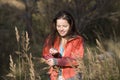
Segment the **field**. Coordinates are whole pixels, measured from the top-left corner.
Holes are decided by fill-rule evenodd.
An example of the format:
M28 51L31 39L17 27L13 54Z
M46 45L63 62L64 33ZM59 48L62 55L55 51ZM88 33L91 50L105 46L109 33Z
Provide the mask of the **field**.
M96 45L91 45L85 44L84 48L85 48L84 58L82 59L76 59L77 62L78 60L79 65L78 69L76 71L80 73L82 73L83 80L119 80L120 78L120 62L119 64L120 58L120 42L116 39L112 39L106 40L99 38L101 39L96 39ZM10 73L5 76L3 76L3 79L6 80L47 80L48 77L46 76L48 75L47 72L49 68L45 63L44 61L45 60L40 57L33 57L31 52L30 51L30 40L29 40L27 32L25 32L21 35L19 35L17 28L15 28L16 34L16 39L18 43L18 51L16 51L16 58L12 59L14 58L10 55L10 61L9 65Z

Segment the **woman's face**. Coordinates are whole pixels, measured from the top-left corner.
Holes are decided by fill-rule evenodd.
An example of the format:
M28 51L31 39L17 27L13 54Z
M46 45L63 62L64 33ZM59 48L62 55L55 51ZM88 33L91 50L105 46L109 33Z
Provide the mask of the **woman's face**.
M70 25L67 20L63 19L57 19L56 26L56 28L58 32L61 37L65 37L68 33L70 28Z

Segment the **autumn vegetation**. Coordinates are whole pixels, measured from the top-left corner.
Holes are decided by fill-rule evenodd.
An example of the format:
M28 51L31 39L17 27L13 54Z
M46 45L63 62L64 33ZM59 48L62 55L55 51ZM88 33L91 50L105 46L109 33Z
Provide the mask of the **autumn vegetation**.
M0 80L47 80L47 71L49 67L44 63L44 61L41 56L41 53L44 41L50 30L49 26L51 21L56 13L60 10L66 10L68 11L74 16L77 28L83 37L85 42L84 46L85 48L85 52L83 60L79 59L77 59L79 66L78 72L82 73L83 77L83 80L119 80L120 78L120 23L120 0L0 0Z

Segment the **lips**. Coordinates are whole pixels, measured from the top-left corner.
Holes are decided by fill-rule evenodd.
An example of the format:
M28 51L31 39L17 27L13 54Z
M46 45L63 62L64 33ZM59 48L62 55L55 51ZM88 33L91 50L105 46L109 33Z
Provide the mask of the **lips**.
M60 31L59 33L61 34L65 34L65 31Z

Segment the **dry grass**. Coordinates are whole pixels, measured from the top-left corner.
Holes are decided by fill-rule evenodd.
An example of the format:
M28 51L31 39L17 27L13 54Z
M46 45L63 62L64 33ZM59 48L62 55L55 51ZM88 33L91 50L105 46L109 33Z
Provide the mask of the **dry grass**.
M10 80L37 80L35 78L36 76L35 75L34 64L32 59L32 55L29 50L30 50L30 48L29 43L30 45L29 41L30 41L28 37L28 33L27 32L22 34L21 38L19 35L19 33L16 27L15 28L16 34L16 38L18 45L18 49L16 52L15 50L17 57L15 60L17 60L14 62L16 62L14 65L13 60L11 55L10 58L10 71L9 75L6 76L8 76L12 79Z
M120 62L119 64L120 58L120 53L119 55L120 49L120 45L119 45L120 43L117 43L112 40L108 41L100 42L97 40L96 39L97 45L97 46L93 48L89 46L86 46L85 49L86 49L84 57L84 65L82 69L83 79L84 80L119 80L120 76ZM102 43L104 44L101 44ZM81 67L81 64L80 65Z
M16 75L15 77L16 73L16 64L14 64L11 54L10 56L10 73L6 76L12 77L14 79L12 80L16 79Z
M87 45L86 47L85 45L85 54L83 59L77 59L77 60L79 64L78 69L76 71L83 74L82 75L83 80L119 80L120 76L120 62L119 64L120 58L120 41L108 40L101 42L101 40L96 40L97 45L93 47ZM19 50L15 51L18 59L12 59L12 57L10 54L10 73L6 76L8 76L11 78L7 80L43 80L41 79L46 80L46 75L48 67L42 65L45 65L41 63L44 63L44 59L40 58L32 57L32 55L29 50L30 50L29 40L27 32L22 34L21 38L17 29L18 28L15 28L16 34L16 38L18 45L18 49Z

